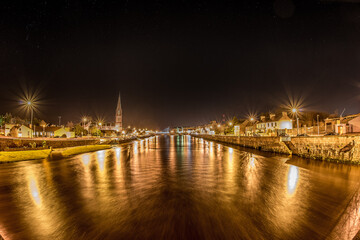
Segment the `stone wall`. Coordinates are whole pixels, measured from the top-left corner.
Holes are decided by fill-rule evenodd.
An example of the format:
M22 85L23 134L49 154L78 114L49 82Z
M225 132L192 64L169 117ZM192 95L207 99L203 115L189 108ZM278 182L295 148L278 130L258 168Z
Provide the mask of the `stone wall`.
M264 151L280 153L291 154L291 152L288 148L285 143L281 141L280 137L252 137L244 136L240 137L234 136L209 135L194 135L195 137L199 137L203 138L207 140L211 140L226 143L247 147L253 148Z
M359 153L360 136L356 135L348 136L345 135L341 136L331 136L309 137L291 137L291 143L286 143L293 154L309 158L326 160L335 161L350 162L355 163L360 163L360 151Z
M0 151L6 150L8 149L17 148L30 147L31 144L36 143L36 146L39 147L43 145L44 140L36 139L31 139L11 138L0 138ZM46 142L46 146L56 148L60 148L78 146L89 145L98 144L100 140L96 139L78 139L80 140L74 139L69 140L67 139L56 139L52 140L45 140Z
M327 136L311 137L291 137L290 141L282 141L282 137L250 137L240 136L242 137L232 136L194 135L194 136L203 138L207 140L210 140L258 149L263 151L267 151L281 153L292 154L307 158L317 159L341 162L348 162L358 164L360 164L360 135Z

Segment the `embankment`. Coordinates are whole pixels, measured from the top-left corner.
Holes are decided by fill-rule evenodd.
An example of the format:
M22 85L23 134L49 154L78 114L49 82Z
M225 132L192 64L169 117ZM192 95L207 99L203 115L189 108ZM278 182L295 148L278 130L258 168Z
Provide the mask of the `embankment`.
M5 163L19 161L30 160L43 159L49 157L50 153L51 153L51 149L46 149L42 150L37 150L17 151L5 151L7 152L1 151L0 154L0 163Z
M107 149L111 148L111 146L109 145L87 145L85 146L80 146L65 148L56 149L51 152L51 157L56 159L66 157L73 155L89 152L90 152Z
M112 146L108 144L94 144L84 145L84 144L93 142L92 140L88 140L72 141L70 140L66 141L60 140L61 144L55 144L55 146L68 146L66 147L61 147L55 148L51 147L47 149L41 148L43 149L32 149L26 148L28 149L15 148L8 151L0 151L0 163L5 163L19 161L29 160L46 159L44 158L58 159L69 156L83 153L101 150L108 149ZM135 139L126 139L117 142L116 144L128 143ZM74 142L74 146L70 145ZM59 141L53 141L58 142Z
M92 145L97 144L99 143L99 139L35 139L37 138L33 139L25 138L27 139L17 138L9 138L3 137L5 138L0 138L0 151L5 151L9 149L14 149L18 148L29 147L35 143L37 147L45 145L48 147L57 148L63 148L77 146Z
M324 160L338 162L360 164L360 135L325 136L303 137L293 137L285 139L278 137L251 137L243 136L239 137L235 136L201 135L193 135L196 137L200 137L209 140L226 143L247 147L254 148L259 150L280 153L292 154L307 158Z
M343 135L341 136L330 136L308 137L292 137L290 142L287 142L287 144L292 153L299 156L308 158L324 160L339 162L347 162L351 163L360 164L360 156L359 152L360 144L360 135Z
M279 153L287 154L291 154L291 152L288 148L285 143L281 141L280 137L248 137L246 136L242 137L232 136L210 135L194 135L192 136L198 137L205 138L203 139L209 140L237 145L245 147L253 148L264 151Z

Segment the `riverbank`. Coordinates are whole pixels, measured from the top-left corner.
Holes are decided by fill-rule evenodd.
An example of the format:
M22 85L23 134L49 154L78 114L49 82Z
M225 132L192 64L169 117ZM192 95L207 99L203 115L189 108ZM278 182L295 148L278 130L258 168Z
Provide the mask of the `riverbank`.
M107 149L112 147L109 145L88 145L84 146L78 146L65 148L51 149L34 150L12 151L0 151L0 163L6 163L19 161L34 160L50 158L53 159L58 159L66 157L73 155Z
M56 138L18 138L4 137L0 137L0 151L7 151L15 149L19 149L34 148L42 147L53 148L62 148L78 146L91 145L95 145L100 143L100 140L97 138L74 138L70 139Z
M88 145L84 146L80 146L65 148L60 149L56 149L51 152L50 156L52 159L56 159L66 157L73 155L90 152L101 150L103 150L111 148L111 145Z
M0 163L6 163L20 161L31 160L35 160L48 158L53 159L59 159L70 156L79 154L101 150L110 149L112 145L123 144L131 142L139 138L135 137L134 138L124 139L111 140L107 141L102 144L92 144L84 145L84 144L93 142L98 143L99 141L98 139L67 140L55 140L52 142L60 142L60 144L56 144L59 146L64 145L69 147L63 147L57 148L49 147L47 150L45 147L37 149L24 148L24 149L19 148L15 148L7 151L0 151ZM152 136L141 136L140 139L151 137ZM37 143L42 141L37 139ZM72 142L76 145L71 146ZM20 141L25 141L21 139Z
M50 156L52 149L47 149L43 150L36 150L16 151L4 151L0 152L0 163L6 163L19 161L32 160L48 158Z
M275 137L258 137L240 136L242 137L234 136L212 135L193 135L193 136L213 141L237 145L250 148L254 148L263 151L296 155L301 157L328 161L332 162L343 163L360 164L360 153L359 149L360 139L360 135L328 136L302 137L293 137L289 138Z

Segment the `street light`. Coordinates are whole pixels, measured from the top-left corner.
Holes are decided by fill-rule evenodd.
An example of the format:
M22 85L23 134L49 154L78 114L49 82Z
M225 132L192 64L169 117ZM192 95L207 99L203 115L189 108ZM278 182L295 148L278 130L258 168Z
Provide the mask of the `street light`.
M98 123L99 127L98 135L100 138L100 131L102 124L101 122Z
M299 135L299 124L298 111L295 107L294 109L293 107L292 112L296 114L297 126L297 135Z
M31 121L30 125L31 131L31 138L33 138L33 108L34 110L33 103L31 101L27 101L27 105L28 107L31 111Z
M318 137L320 135L319 132L319 115L317 115L317 121L318 133Z
M83 128L85 131L85 123L87 120L87 118L85 117L81 120L83 120ZM83 130L83 134L84 136L84 132Z
M251 126L252 132L253 136L254 134L254 125ZM253 122L254 120L253 116L252 118L251 116L250 121Z

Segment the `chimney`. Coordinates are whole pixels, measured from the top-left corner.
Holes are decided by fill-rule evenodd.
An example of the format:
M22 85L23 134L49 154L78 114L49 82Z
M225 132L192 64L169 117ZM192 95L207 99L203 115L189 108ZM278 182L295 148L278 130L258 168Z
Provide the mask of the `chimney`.
M260 120L263 121L265 121L265 116L260 116Z
M282 116L285 117L287 117L287 112L282 112Z
M275 116L275 114L270 113L269 115L271 120L274 120Z

